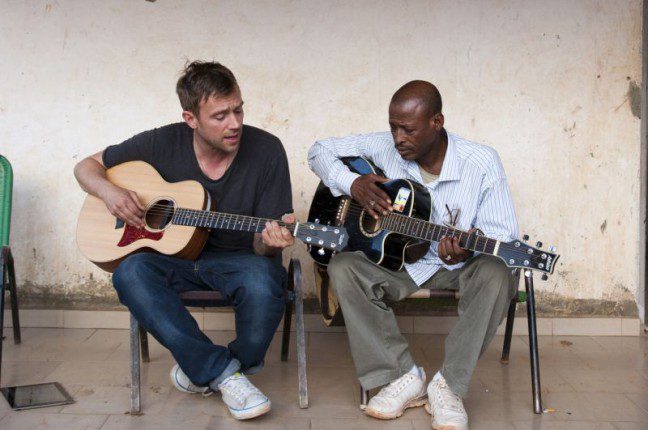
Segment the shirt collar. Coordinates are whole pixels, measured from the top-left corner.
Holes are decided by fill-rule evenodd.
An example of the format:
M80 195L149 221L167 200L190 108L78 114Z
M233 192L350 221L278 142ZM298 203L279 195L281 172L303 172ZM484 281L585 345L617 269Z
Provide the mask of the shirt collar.
M447 132L448 142L445 156L438 182L460 180L460 163L458 157L455 138L453 134Z
M456 144L457 146L455 135L446 131L448 139L448 144L441 171L438 179L436 182L452 181L461 180L461 175L460 161L458 158ZM401 158L401 162L404 169L408 171L413 178L422 178L420 172L418 163L414 161L409 161Z

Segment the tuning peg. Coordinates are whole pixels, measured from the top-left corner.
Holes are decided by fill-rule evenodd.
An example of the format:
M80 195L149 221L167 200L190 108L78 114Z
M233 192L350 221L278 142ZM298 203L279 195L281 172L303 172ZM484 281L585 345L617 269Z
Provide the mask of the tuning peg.
M542 246L543 245L541 241L537 241L536 243L536 247L541 248Z
M545 281L548 279L548 275L547 274L543 274L541 277L542 280Z
M523 239L524 241L528 241L529 239L529 235L525 234L524 236L523 234Z

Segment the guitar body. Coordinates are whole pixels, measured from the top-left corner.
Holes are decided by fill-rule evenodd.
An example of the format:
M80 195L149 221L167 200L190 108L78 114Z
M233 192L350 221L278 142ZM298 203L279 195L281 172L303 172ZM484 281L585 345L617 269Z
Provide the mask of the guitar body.
M194 259L199 255L208 237L208 229L172 224L162 215L149 211L145 218L147 225L144 229L135 228L127 225L110 213L102 200L88 194L82 207L77 226L77 243L82 253L91 261L106 271L113 272L122 260L133 252L152 251L181 258ZM164 181L154 168L145 162L133 161L118 165L106 171L108 180L116 185L136 192L143 206L149 208L154 204L162 202L170 202L173 206L201 210L209 209L210 199L201 184L195 181L187 181L172 183Z
M361 251L373 262L393 271L402 269L405 263L414 262L426 254L431 243L384 230L380 224L382 220L376 220L366 214L363 209L348 196L334 197L329 188L320 182L309 211L308 221L323 224L345 227L350 236L346 251ZM402 179L396 179L380 185L394 203L401 202L397 211L406 216L429 221L431 206L430 196L426 189L418 183ZM359 157L349 157L341 159L352 171L362 175L371 173L381 175L381 171L373 166L369 161ZM327 265L332 256L331 251L311 249L310 254L318 264Z

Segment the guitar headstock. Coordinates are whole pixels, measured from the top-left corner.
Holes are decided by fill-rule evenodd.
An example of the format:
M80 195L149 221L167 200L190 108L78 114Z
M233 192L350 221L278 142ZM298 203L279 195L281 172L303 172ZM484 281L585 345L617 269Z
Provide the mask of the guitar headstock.
M335 226L323 225L315 223L305 222L307 223L300 223L295 234L295 237L312 246L326 249L337 252L341 251L347 246L348 238L348 234L345 228L340 226Z
M542 250L542 242L537 242L535 248L520 240L513 240L509 242L500 242L496 255L502 259L508 267L512 267L539 271L544 273L543 279L546 279L546 274L552 274L554 270L556 263L560 255L554 253L554 248L552 245L549 250ZM524 240L528 240L528 236L524 235Z

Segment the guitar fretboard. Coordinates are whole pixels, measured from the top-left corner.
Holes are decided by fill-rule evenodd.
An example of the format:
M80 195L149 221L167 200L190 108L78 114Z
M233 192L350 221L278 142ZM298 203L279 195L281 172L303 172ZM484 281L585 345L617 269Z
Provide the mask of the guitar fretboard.
M188 226L251 232L261 233L265 227L266 223L273 220L269 219L240 215L209 211L187 209L183 208L178 208L175 212L172 219L173 224ZM291 232L295 229L295 224L287 224L282 221L276 220L279 225L285 227Z
M470 233L459 230L449 226L441 225L395 213L392 212L382 218L381 228L400 234L427 241L438 241L443 237L459 238L459 246L465 249L494 255L497 245L497 240L479 235L475 232Z

